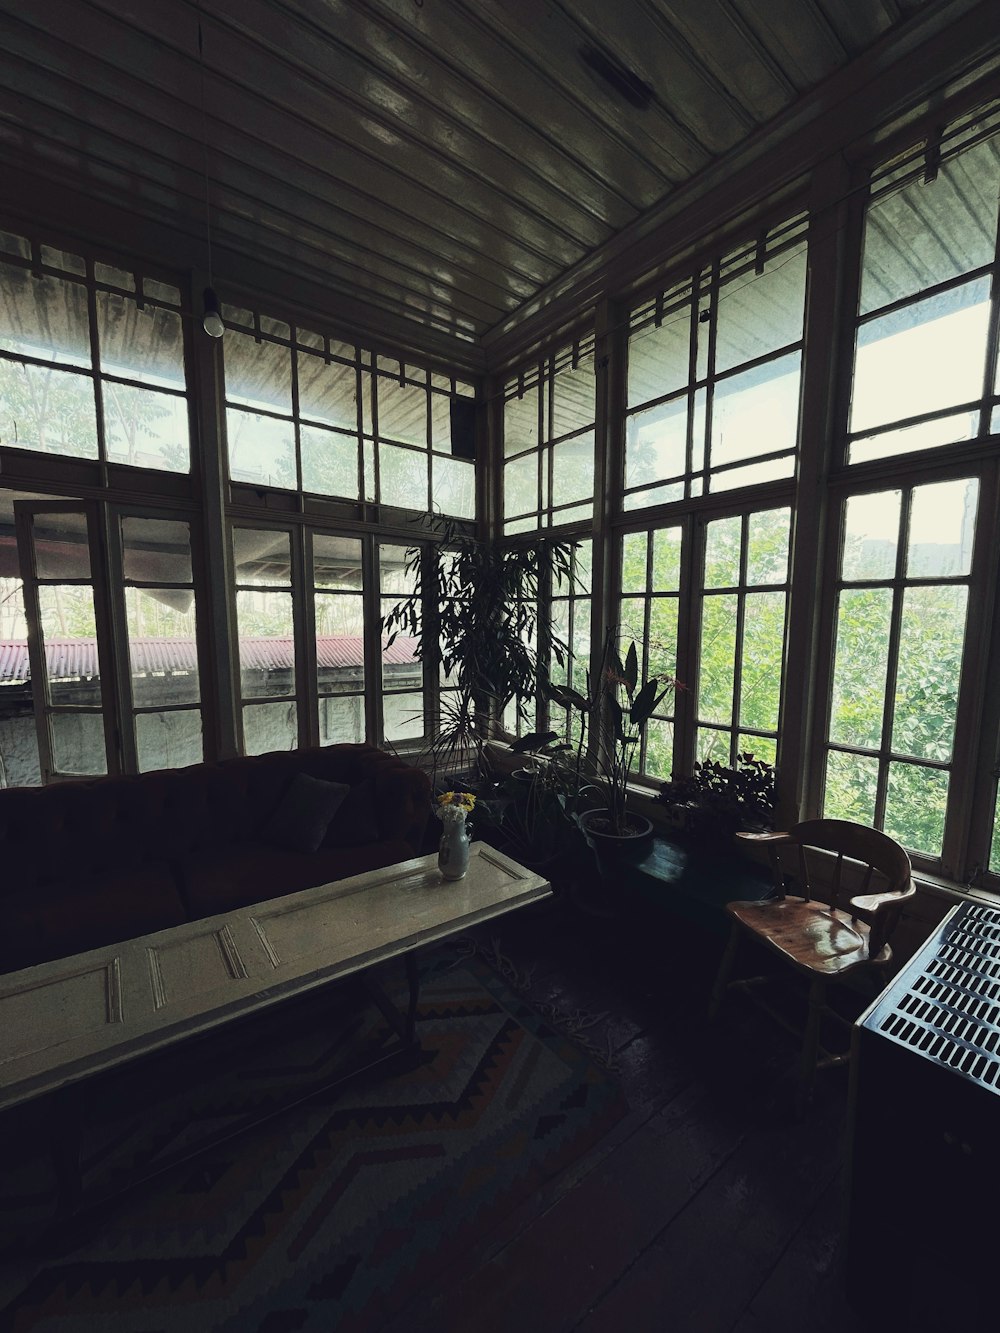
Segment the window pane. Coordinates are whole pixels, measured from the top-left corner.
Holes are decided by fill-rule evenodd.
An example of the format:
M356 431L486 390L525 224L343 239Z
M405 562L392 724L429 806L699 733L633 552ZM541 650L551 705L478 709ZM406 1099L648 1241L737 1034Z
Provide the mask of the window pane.
M230 329L224 339L225 383L227 401L248 407L269 409L290 414L292 409L291 386L291 354L290 349L265 340L257 343L252 335L243 334Z
M539 505L538 480L538 455L533 453L508 462L504 468L504 515L518 515L536 511Z
M640 646L645 640L645 610L646 602L643 597L623 597L620 602L619 617L622 636L625 641L634 641Z
M799 405L800 353L796 352L716 383L713 402L711 461L713 467L752 458L756 455L794 448L796 443Z
M881 743L892 603L892 590L879 588L843 590L839 599L830 738L841 743L862 747L877 748Z
M736 647L737 599L735 595L714 595L703 598L703 607L698 708L699 720L729 724L732 720L734 678Z
M741 693L739 721L742 726L769 731L777 731L782 672L784 629L785 596L783 592L749 593L745 600L742 654Z
M226 412L228 452L230 476L233 480L291 488L296 486L294 427L291 422L230 408Z
M804 241L791 250L786 251L768 261L763 274L758 274L752 269L728 281L720 291L716 324L716 372L720 373L797 341L802 338L806 275L806 245Z
M971 439L978 434L978 410L937 418L912 425L884 431L877 434L852 440L849 447L849 462L853 464L878 458L895 457L907 453Z
M777 748L777 743L774 738L749 735L741 733L738 738L738 753L750 753L753 758L767 762L773 766L776 762Z
M878 760L832 750L828 753L823 814L827 818L838 818L870 826L874 825L878 777Z
M353 499L359 498L358 444L356 436L342 434L303 424L300 428L300 441L303 490L319 494L341 496Z
M166 712L137 714L135 719L138 764L140 772L185 766L202 762L204 757L203 750L202 722L200 710L181 710Z
M508 455L539 446L538 411L538 386L526 391L523 398L514 397L506 401L504 407L504 453Z
M64 456L97 459L99 453L93 380L87 375L0 360L0 437L5 445Z
M292 593L239 590L237 596L241 690L244 698L290 695L295 692Z
M941 854L949 780L947 772L907 764L891 763L889 767L887 800L883 827L885 832L910 850L936 857Z
M471 463L436 455L432 464L433 486L433 509L437 512L455 517L471 519L475 517L475 467Z
M688 399L687 395L629 417L627 424L626 465L625 484L627 488L683 475L686 469Z
M863 325L858 333L850 428L855 433L982 397L989 307L989 280L979 280L961 288L942 293Z
M553 447L553 468L552 505L563 505L592 497L594 489L594 437L591 433L561 442Z
M593 423L595 415L595 383L593 354L581 359L575 370L570 367L560 370L553 378L552 423L549 437L554 439L583 429Z
M271 703L245 706L243 710L244 754L255 755L275 751L287 751L296 748L298 743L297 708L295 701L286 703Z
M906 574L910 577L963 576L970 572L979 482L973 479L916 487L912 494Z
M131 581L170 583L190 583L192 579L190 524L179 521L126 517L122 521L122 535L125 578Z
M316 592L315 598L318 680L318 689L323 695L364 690L364 617L363 598L358 594Z
M41 579L90 579L91 565L87 518L85 512L66 512L38 513L32 516L32 540L36 574Z
M427 392L423 388L379 376L376 380L379 438L391 439L424 447L428 446L427 403Z
M784 458L775 459L711 473L709 480L711 492L716 493L792 477L795 469L794 458L790 455ZM692 483L692 495L700 494L697 478Z
M647 725L646 734L646 752L644 771L648 776L666 780L671 776L673 767L673 722L652 718Z
M384 594L392 594L398 597L411 595L416 591L419 574L417 569L411 568L407 556L407 548L400 545L382 544L379 549L380 569L380 587Z
M658 530L653 533L652 574L652 591L677 591L680 585L680 572L682 529L677 526Z
M630 337L628 345L628 407L633 406L667 394L684 386L689 378L690 332L691 308L689 304L665 316L659 329L653 324Z
M391 645L387 644L388 635L383 635L381 654L383 688L388 689L414 686L422 682L422 664L415 656L419 640L406 633L399 633ZM398 598L394 596L381 598L381 612L383 617L396 605ZM419 631L420 618L418 614L417 627Z
M705 587L736 586L739 582L741 544L741 521L739 516L711 522L707 525L705 559Z
M101 715L96 713L55 713L49 715L49 722L53 765L57 773L78 776L103 775L107 773L107 763L103 720Z
M900 519L901 491L894 490L874 494L854 496L847 500L845 510L845 527L841 566L843 580L891 579L895 572Z
M199 702L200 697L194 597L190 589L147 589L125 588L126 616L130 655L133 704L138 707Z
M361 541L317 532L313 537L313 575L316 586L359 591L363 586Z
M921 178L869 205L866 225L860 311L866 313L992 261L997 221L997 201L1000 190L1000 149L996 138L970 148L939 166L936 180L928 183Z
M324 359L299 352L298 357L298 386L300 415L346 431L356 432L358 428L357 373L355 367L333 362L328 365Z
M423 710L423 696L419 692L409 694L385 695L383 699L383 727L385 740L392 742L420 738L424 733Z
M96 294L102 372L118 375L154 386L181 389L185 387L184 357L181 318L177 313L155 306L138 307L135 301L117 294L101 291Z
M788 574L788 563L790 510L786 509L751 512L748 522L748 543L746 580L749 585L755 585L786 582Z
M676 660L678 609L678 602L676 598L653 597L650 602L648 675L664 675L672 677L676 675ZM673 712L671 705L664 703L660 708L665 712Z
M623 592L645 592L647 583L647 547L648 541L646 532L624 534L623 538L621 587Z
M41 772L38 751L37 730L29 699L23 695L18 707L13 699L8 699L0 692L0 759L6 787L41 786Z
M319 699L319 743L323 745L348 743L354 745L365 741L364 700L360 696L346 696L330 698L324 697Z
M380 500L384 504L413 509L428 510L428 454L416 450L400 448L392 445L379 444Z
M895 752L945 762L951 759L966 614L967 588L963 586L907 588L904 593L892 747Z
M290 586L291 579L290 558L290 538L288 532L261 529L235 528L233 532L234 560L237 582L243 584L280 585Z
M432 446L436 451L450 453L452 443L451 420L451 399L450 395L432 392L430 396L431 414L431 438Z
M38 591L42 635L47 669L49 699L52 703L97 706L101 705L100 670L97 649L93 588L86 585L40 585Z
M731 744L731 735L729 731L710 728L699 728L697 733L696 754L698 761L702 763L713 762L728 765L730 760Z
M0 263L0 349L17 354L82 367L91 366L91 353L86 289L84 285L47 275L37 279L26 269Z
M187 472L190 465L190 451L188 421L188 406L186 398L104 380L102 388L107 454L109 461L176 472Z

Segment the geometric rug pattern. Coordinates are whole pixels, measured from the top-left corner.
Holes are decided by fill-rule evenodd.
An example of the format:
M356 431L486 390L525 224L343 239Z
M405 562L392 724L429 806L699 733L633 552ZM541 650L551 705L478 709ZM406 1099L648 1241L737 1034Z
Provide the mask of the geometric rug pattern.
M483 960L440 950L424 952L417 1029L420 1049L410 1067L353 1083L284 1112L275 1119L147 1182L85 1220L76 1234L0 1264L0 1329L45 1333L346 1333L375 1333L440 1276L460 1271L463 1256L511 1210L599 1143L628 1110L617 1084L583 1048L539 1017ZM320 1021L314 1030L257 1040L242 1094L209 1092L182 1117L176 1113L178 1090L164 1089L163 1105L174 1105L168 1138L235 1110L225 1099L252 1097L325 1060L331 1031ZM115 1130L112 1114L102 1140L120 1146L130 1132Z

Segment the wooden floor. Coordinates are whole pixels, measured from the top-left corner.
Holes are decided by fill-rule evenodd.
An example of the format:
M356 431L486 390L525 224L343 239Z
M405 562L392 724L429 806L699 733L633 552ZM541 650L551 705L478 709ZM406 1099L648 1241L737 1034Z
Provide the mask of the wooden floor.
M714 1024L706 1023L705 1006L724 937L652 912L599 921L552 901L480 930L481 945L495 948L535 1003L587 1023L586 1037L612 1058L633 1110L612 1139L504 1224L443 1289L431 1294L385 1333L779 1333L851 1333L864 1327L844 1295L842 1271L847 1093L846 1070L821 1072L812 1109L797 1123L790 1114L797 1047L792 1038L746 1002L732 997Z

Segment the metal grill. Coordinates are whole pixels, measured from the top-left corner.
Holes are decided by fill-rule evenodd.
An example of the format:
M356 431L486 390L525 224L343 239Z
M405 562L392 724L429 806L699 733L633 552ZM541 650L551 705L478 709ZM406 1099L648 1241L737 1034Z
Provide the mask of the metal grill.
M1000 1092L1000 910L980 904L966 903L947 921L933 954L922 953L920 967L904 977L906 985L894 987L885 1005L873 1012L869 1023L876 1031L994 1092Z

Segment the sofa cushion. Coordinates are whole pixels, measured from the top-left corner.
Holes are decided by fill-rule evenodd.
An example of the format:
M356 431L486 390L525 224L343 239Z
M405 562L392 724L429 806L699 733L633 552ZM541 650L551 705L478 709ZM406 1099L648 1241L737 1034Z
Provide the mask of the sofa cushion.
M141 869L79 877L5 895L0 926L0 971L10 971L111 944L184 923L188 918L166 863L148 863Z
M318 849L326 834L331 821L351 789L349 784L323 781L300 771L294 778L262 830L265 841L285 850L304 853L313 853Z
M369 777L352 787L331 822L322 843L325 848L349 848L378 841L380 837L377 799L374 780Z
M260 841L201 851L180 861L177 866L184 901L191 919L214 915L410 859L413 854L409 844L401 840L389 840L352 848L322 849L313 855L281 850Z

